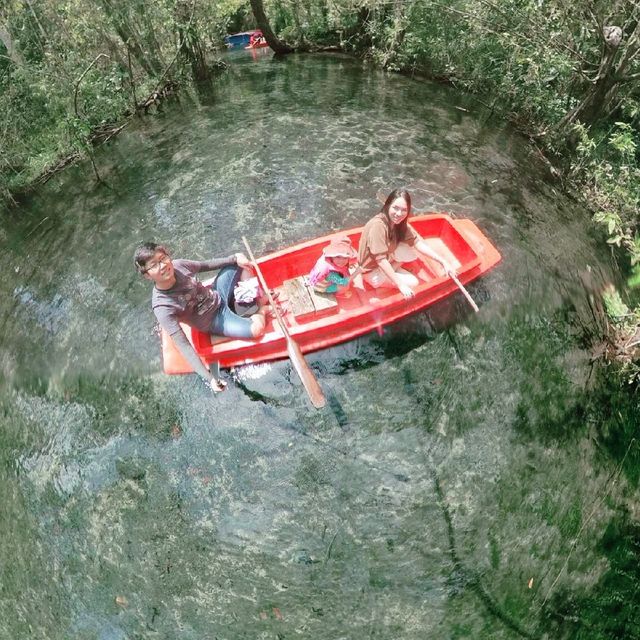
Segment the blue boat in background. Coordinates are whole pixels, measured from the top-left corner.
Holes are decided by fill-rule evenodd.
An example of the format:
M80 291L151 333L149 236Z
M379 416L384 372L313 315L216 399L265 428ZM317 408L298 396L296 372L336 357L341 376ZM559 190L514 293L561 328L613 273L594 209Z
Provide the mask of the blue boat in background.
M225 36L224 40L228 48L237 48L241 47L244 48L249 45L251 40L252 36L262 35L261 31L256 29Z

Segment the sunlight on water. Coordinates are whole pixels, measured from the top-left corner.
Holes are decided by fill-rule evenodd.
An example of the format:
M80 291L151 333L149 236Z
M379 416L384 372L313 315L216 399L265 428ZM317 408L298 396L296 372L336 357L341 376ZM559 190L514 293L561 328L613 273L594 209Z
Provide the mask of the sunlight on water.
M609 269L587 234L585 215L551 186L525 143L467 103L470 114L454 108L465 98L435 85L371 71L345 58L297 56L281 61L237 56L213 95L172 105L132 127L96 156L109 187L97 187L80 167L68 171L4 221L0 266L11 275L0 284L2 328L1 443L4 482L0 483L3 584L0 638L122 639L127 638L492 638L538 637L545 622L544 602L563 592L581 593L597 584L609 567L598 545L624 485L613 486L599 469L586 421L584 391L591 367L571 318L581 294L575 276L590 267L598 277ZM229 373L229 390L214 397L195 376L169 377L161 373L158 337L149 305L149 288L132 269L132 251L140 240L166 241L176 255L201 259L240 251L240 235L248 236L257 254L363 222L379 207L375 194L400 185L412 190L415 210L437 210L472 218L503 253L503 263L468 289L482 308L476 316L458 294L396 326L307 357L329 399L326 410L313 412L288 361L246 366Z

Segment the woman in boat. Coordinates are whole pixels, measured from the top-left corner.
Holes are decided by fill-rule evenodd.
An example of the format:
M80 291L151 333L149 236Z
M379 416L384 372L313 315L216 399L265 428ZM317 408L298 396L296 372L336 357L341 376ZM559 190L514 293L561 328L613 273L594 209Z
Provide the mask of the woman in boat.
M144 243L137 248L134 255L134 263L138 272L154 283L152 298L152 308L161 326L165 329L194 371L207 381L213 391L222 391L226 385L205 367L180 326L182 322L203 332L235 338L252 339L261 337L265 333L266 319L266 306L247 318L237 315L233 310L233 290L240 280L251 276L251 262L240 252L228 257L201 262L181 259L172 260L165 246L154 243ZM194 277L197 273L220 270L212 286L205 286Z
M414 261L422 255L441 264L446 274L454 271L447 261L430 248L409 223L411 212L411 197L408 191L401 189L396 189L390 193L378 214L368 221L363 230L359 245L358 261L363 279L374 288L391 287L397 288L405 298L413 297L415 288L419 283L418 277L402 268L402 264Z
M334 293L349 286L351 278L349 264L358 256L347 236L335 238L322 250L322 254L309 274L309 280L315 291L322 293Z

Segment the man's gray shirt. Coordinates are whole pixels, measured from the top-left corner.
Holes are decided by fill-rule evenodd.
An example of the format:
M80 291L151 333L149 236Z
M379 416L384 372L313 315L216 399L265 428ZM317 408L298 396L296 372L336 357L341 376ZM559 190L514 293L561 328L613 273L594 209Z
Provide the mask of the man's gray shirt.
M152 298L152 308L161 326L171 335L180 330L179 321L204 332L209 332L217 309L221 303L219 294L197 280L194 276L198 272L213 270L209 263L180 259L176 259L173 263L176 282L170 289L160 290L154 287Z

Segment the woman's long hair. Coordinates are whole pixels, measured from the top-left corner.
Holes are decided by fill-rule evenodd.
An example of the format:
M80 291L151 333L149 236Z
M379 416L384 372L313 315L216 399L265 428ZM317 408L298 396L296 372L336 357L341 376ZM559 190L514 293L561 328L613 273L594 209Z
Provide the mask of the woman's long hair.
M399 241L404 236L412 209L411 201L411 197L408 191L404 189L394 189L387 197L381 209L381 213L385 215L387 222L395 241ZM389 209L392 203L398 198L402 198L406 201L408 213L402 222L396 225L392 223L389 213Z

